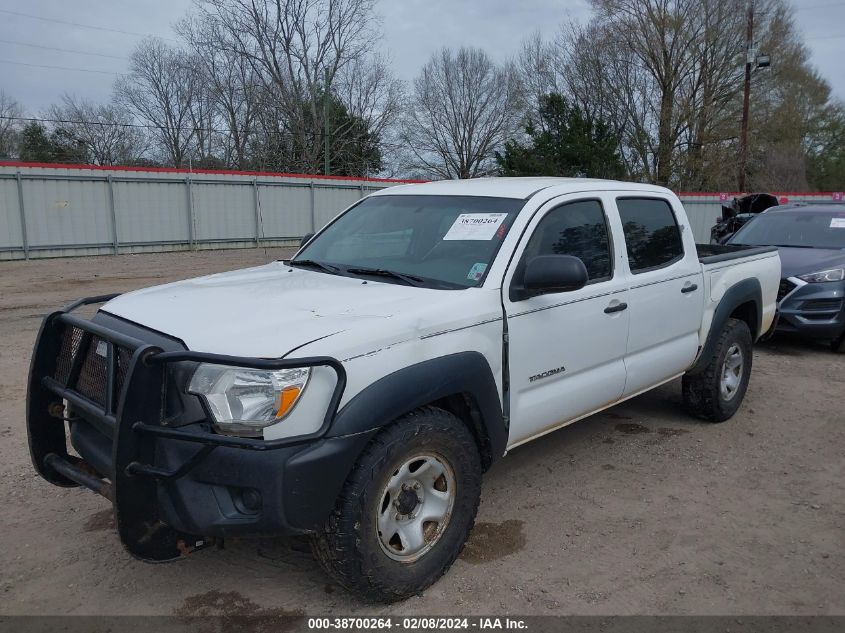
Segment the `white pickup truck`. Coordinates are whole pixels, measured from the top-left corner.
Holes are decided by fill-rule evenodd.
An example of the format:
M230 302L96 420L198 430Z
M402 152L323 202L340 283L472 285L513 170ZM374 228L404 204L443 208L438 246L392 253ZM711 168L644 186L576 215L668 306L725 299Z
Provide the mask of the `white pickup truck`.
M27 419L33 465L45 479L59 486L85 486L111 499L121 540L135 557L157 561L174 559L230 535L252 532L311 535L316 556L339 583L369 599L391 601L418 593L440 577L460 553L473 525L480 497L482 472L513 448L680 376L689 413L712 422L725 421L739 409L749 382L753 342L773 325L781 266L776 248L696 246L683 206L672 192L656 186L584 179L514 178L430 183L389 188L358 201L306 242L292 260L164 285L121 295L85 298L46 317L36 344L29 379ZM105 303L90 320L71 313L80 305Z

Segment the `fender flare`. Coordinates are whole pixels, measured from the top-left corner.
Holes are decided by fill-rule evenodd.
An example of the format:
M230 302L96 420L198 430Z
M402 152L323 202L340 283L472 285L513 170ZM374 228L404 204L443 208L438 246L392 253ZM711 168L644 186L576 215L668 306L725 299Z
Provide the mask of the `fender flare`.
M703 370L708 363L713 353L719 337L728 320L735 309L741 305L752 301L756 307L756 322L752 331L752 338L755 342L760 335L762 320L762 290L759 280L755 278L750 278L741 281L730 287L724 294L715 310L706 341L701 350L693 366L688 370L687 374L694 374Z
M471 428L474 434L482 433L484 437L477 437L483 454L488 453L487 467L503 455L507 446L508 429L504 419L499 391L488 361L481 353L466 351L439 357L400 369L379 379L354 396L337 414L326 436L342 436L366 432L383 427L415 409L450 396L464 394L470 398L478 414L476 422L483 428Z

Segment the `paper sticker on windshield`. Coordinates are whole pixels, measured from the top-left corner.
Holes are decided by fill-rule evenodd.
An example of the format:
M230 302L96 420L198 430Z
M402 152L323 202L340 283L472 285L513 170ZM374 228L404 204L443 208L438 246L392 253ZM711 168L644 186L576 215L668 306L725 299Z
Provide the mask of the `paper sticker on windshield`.
M830 224L830 228L845 228L845 216L840 218L832 218Z
M471 268L467 275L467 279L477 281L482 278L487 267L487 263L475 263Z
M507 213L472 213L470 214L460 214L443 238L443 240L491 240L495 235L497 230L507 217Z

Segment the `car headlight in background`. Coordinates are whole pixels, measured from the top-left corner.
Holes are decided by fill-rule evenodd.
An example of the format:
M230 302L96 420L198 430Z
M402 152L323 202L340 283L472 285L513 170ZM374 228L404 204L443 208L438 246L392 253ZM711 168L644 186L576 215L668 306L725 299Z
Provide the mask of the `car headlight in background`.
M845 277L845 269L841 268L831 269L797 276L798 278L809 283L842 281Z
M213 418L217 430L227 434L253 436L260 436L263 428L281 420L292 411L305 388L310 375L310 368L266 370L208 364L200 364L195 371L189 384L188 391L203 398Z

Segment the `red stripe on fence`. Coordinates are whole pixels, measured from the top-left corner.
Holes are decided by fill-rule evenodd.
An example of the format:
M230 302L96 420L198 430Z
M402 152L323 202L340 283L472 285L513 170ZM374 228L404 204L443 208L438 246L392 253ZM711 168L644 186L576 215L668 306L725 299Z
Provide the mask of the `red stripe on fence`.
M726 193L730 198L750 195L747 193L733 192L677 192L678 197L705 197L709 196L718 197L723 193ZM806 197L806 196L831 198L834 192L790 192L768 191L766 192L753 192L756 193L767 193L776 196L799 196Z
M25 162L0 162L0 167L56 169L98 170L105 171L130 171L154 173L198 174L276 177L311 179L339 180L404 184L414 184L428 182L423 180L395 179L314 174L284 173L256 171L223 170L205 169L193 169L162 167L119 166Z

